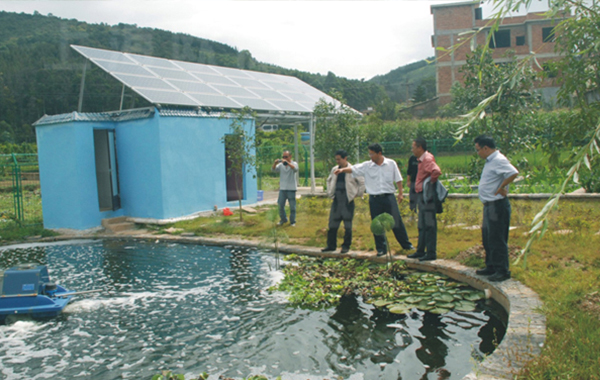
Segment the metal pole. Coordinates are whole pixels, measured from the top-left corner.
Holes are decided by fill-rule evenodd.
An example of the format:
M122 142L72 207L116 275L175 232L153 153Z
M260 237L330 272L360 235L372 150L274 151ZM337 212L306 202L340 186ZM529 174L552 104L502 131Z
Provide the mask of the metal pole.
M311 113L309 128L310 132L310 155L311 177L311 193L315 193L316 191L315 186L315 182L314 159L314 150L315 132L314 117Z
M294 157L297 163L298 162L299 164L300 160L299 158L298 141L298 127L296 123L294 126ZM299 169L297 172L296 178L297 186L299 183Z
M121 98L120 102L120 106L119 110L121 111L123 109L124 93L125 89L125 85L123 83L122 90Z
M78 112L81 113L82 111L83 98L85 82L87 65L87 58L84 63L83 72L80 88L79 100L78 105Z
M356 163L358 164L360 161L360 143L359 139L360 139L358 135L357 134L356 141Z

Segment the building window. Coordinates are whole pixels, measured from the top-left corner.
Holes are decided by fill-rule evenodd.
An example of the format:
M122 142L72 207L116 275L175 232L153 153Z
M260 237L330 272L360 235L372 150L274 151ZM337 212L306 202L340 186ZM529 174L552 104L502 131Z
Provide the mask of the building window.
M516 46L521 46L525 45L525 36L517 36L516 39Z
M482 8L475 8L474 13L475 11L475 20L482 20Z
M555 38L554 29L553 27L545 27L547 28L542 28L542 34L543 42L554 42Z
M510 39L510 30L500 30L496 32L495 32L490 40L489 45L490 48L504 48L509 47L511 46Z

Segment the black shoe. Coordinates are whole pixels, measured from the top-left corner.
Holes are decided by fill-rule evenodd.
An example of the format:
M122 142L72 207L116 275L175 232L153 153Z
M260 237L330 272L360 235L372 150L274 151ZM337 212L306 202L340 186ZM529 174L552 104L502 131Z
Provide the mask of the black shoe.
M403 248L405 250L415 250L415 247L411 244L409 247Z
M437 257L435 253L431 254L430 253L426 253L424 256L419 258L419 261L432 261L437 259Z
M489 268L485 268L485 269L476 270L475 274L485 276L490 276L496 273L493 269Z
M426 252L418 252L418 251L414 253L406 256L409 258L412 258L417 259L422 257L426 255Z
M323 252L332 252L336 250L336 248L327 247L325 248L324 248L320 251Z
M378 251L377 253L377 257L379 257L383 256L387 254L387 252L383 251Z
M488 277L488 280L494 282L499 282L504 281L511 278L509 277L511 277L509 273L498 273L498 272Z
M340 253L343 254L347 253L349 252L349 248L343 247L342 246Z

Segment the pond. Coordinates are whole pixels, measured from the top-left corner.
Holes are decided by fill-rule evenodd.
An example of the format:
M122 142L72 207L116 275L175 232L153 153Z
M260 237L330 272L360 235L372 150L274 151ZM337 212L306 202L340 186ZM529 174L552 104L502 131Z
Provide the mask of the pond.
M344 297L337 307L315 311L289 307L283 293L269 293L266 289L282 278L274 254L260 250L140 241L105 240L5 247L0 252L0 267L6 268L21 263L40 263L48 265L52 280L72 290L104 289L99 293L74 299L59 317L47 320L18 319L0 327L0 370L4 379L86 378L93 379L149 379L164 368L192 377L206 370L214 380L223 375L238 378L259 374L293 380L345 378L350 379L460 379L472 370L475 362L494 350L494 341L500 341L506 331L506 312L493 301L480 301L475 312L453 312L437 315L414 310L407 315L392 314L363 302L360 297Z

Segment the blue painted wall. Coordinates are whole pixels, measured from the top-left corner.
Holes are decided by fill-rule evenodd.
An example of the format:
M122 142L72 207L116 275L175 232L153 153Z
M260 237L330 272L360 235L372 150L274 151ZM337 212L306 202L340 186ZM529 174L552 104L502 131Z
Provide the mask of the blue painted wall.
M36 127L44 223L45 228L87 229L100 226L102 219L124 215L132 217L160 219L176 218L212 209L215 204L220 208L237 206L238 202L226 202L225 148L221 138L230 131L230 120L213 117L182 117L160 116L157 111L152 118L113 123L105 122L76 121ZM93 129L115 129L121 203L121 209L115 211L99 212L93 136ZM244 204L256 203L257 185L254 171L244 174ZM254 122L249 119L245 126L249 132L254 133Z
M159 130L160 140L163 205L163 218L173 218L199 211L211 210L215 204L220 208L227 206L237 205L237 202L227 202L225 154L225 147L221 138L230 131L230 120L209 117L203 118L175 117L161 117ZM244 184L244 204L256 203L257 183L253 173L245 173ZM246 127L248 131L254 131L254 125L252 121L248 121Z
M42 200L42 206L45 228L52 228L86 229L100 226L100 219L123 215L123 210L100 212L99 207L96 179L93 134L94 123L88 122L78 122L38 127L36 129Z

